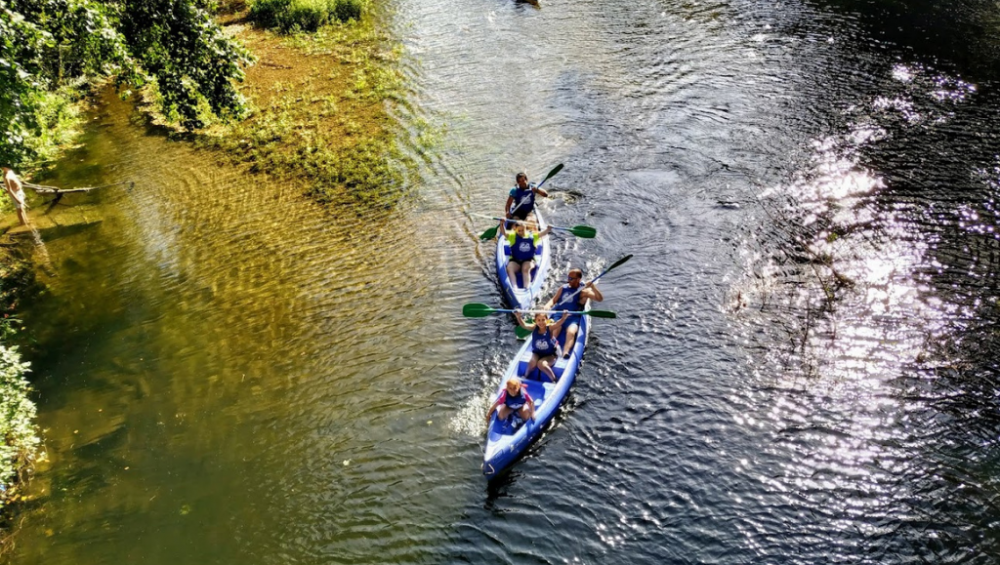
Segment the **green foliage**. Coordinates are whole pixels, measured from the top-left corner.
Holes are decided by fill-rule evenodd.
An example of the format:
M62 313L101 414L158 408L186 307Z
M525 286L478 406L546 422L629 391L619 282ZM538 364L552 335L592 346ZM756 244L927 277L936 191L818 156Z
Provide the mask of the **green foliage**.
M243 79L242 65L251 59L245 48L223 34L207 12L208 0L0 0L0 132L0 162L16 167L51 158L54 144L66 141L75 123L73 104L86 81L113 77L118 86L140 87L149 84L157 85L163 114L176 116L182 126L190 129L204 126L206 111L223 117L240 116L245 112L244 102L232 83Z
M119 75L119 83L143 84L146 79L155 80L161 98L162 112L166 115L178 115L182 127L195 129L205 126L205 119L198 107L207 105L212 113L225 117L241 117L245 112L245 102L234 87L234 81L241 81L245 77L241 66L251 61L250 52L224 34L197 0L120 0L119 29L144 72L123 73Z
M3 439L0 443L0 484L5 495L10 492L9 486L22 468L31 462L40 442L34 425L36 407L29 398L30 386L24 375L29 371L29 364L22 361L16 349L0 345L0 435ZM0 505L7 497L0 495Z
M364 5L363 0L253 0L250 11L250 19L265 28L275 28L285 33L304 32L312 32L329 23L337 21L346 23L351 20L360 20Z

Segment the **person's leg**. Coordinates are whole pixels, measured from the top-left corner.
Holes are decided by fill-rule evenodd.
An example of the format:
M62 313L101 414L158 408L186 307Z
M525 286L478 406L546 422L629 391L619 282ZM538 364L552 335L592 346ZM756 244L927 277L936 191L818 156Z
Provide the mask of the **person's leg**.
M531 416L530 408L526 403L518 412L519 417L524 421L528 421Z
M552 356L539 360L538 365L541 371L553 382L557 382L557 379L550 365L555 361L555 357Z
M503 421L507 419L512 412L512 409L507 406L503 404L498 407L497 414L497 420Z
M522 378L528 378L536 367L539 359L537 354L533 353L531 358L528 363L526 371Z
M511 283L512 288L518 288L517 279L516 275L520 267L515 261L509 260L506 266L506 270Z
M572 352L575 342L579 327L577 323L571 323L567 329L566 327L566 335L563 350L563 357L568 358Z
M534 260L527 260L522 263L521 267L522 279L525 289L530 288L531 284L531 272L534 267Z
M24 207L20 205L15 205L16 207L17 214L22 226L28 225L28 219Z

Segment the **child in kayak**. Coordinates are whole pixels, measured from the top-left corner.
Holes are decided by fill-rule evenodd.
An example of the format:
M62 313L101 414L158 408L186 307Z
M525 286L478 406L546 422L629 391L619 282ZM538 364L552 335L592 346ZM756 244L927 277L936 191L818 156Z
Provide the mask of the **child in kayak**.
M523 422L534 418L534 403L521 381L518 377L514 376L508 379L505 388L487 412L486 418L487 424L495 410L500 421L506 420L512 413L516 413Z
M525 377L531 374L536 367L554 383L557 379L552 369L560 353L560 347L556 338L556 333L561 327L566 315L558 321L551 323L546 314L540 313L535 316L533 323L526 323L519 312L514 313L520 326L526 330L531 331L532 357L528 364Z
M519 221L515 224L513 232L508 232L506 237L510 247L511 253L510 258L506 266L507 273L513 287L517 288L516 274L519 270L522 274L523 288L528 289L531 285L531 273L535 266L534 257L540 238L551 232L551 225L538 233L534 233L526 227L525 222Z

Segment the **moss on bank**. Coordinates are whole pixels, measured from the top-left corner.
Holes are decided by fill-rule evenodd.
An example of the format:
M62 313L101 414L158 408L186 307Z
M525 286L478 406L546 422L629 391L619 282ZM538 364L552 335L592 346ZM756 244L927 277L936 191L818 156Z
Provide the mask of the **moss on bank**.
M202 134L201 145L223 150L230 161L248 165L251 171L268 173L279 178L299 178L311 182L310 195L320 201L335 201L346 195L371 206L392 207L402 196L407 176L416 165L400 147L398 125L391 112L393 105L402 101L403 78L398 66L401 50L367 9L360 20L333 23L312 34L286 35L239 25L246 11L231 18L238 36L258 58L258 64L248 70L241 91L252 109L250 117L242 122L216 125Z

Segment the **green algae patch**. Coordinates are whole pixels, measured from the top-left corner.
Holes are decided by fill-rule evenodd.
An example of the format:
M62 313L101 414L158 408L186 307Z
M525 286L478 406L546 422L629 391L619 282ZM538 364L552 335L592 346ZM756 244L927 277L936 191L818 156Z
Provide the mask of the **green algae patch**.
M306 180L311 196L321 202L341 201L346 196L373 207L391 207L403 197L408 177L415 168L414 160L400 147L401 127L391 110L403 100L403 77L399 67L401 48L389 35L380 29L374 17L367 14L359 20L325 25L315 33L287 35L240 25L234 31L259 60L248 72L240 93L249 101L250 117L238 123L220 124L201 132L201 145L223 150L227 159L278 178Z

